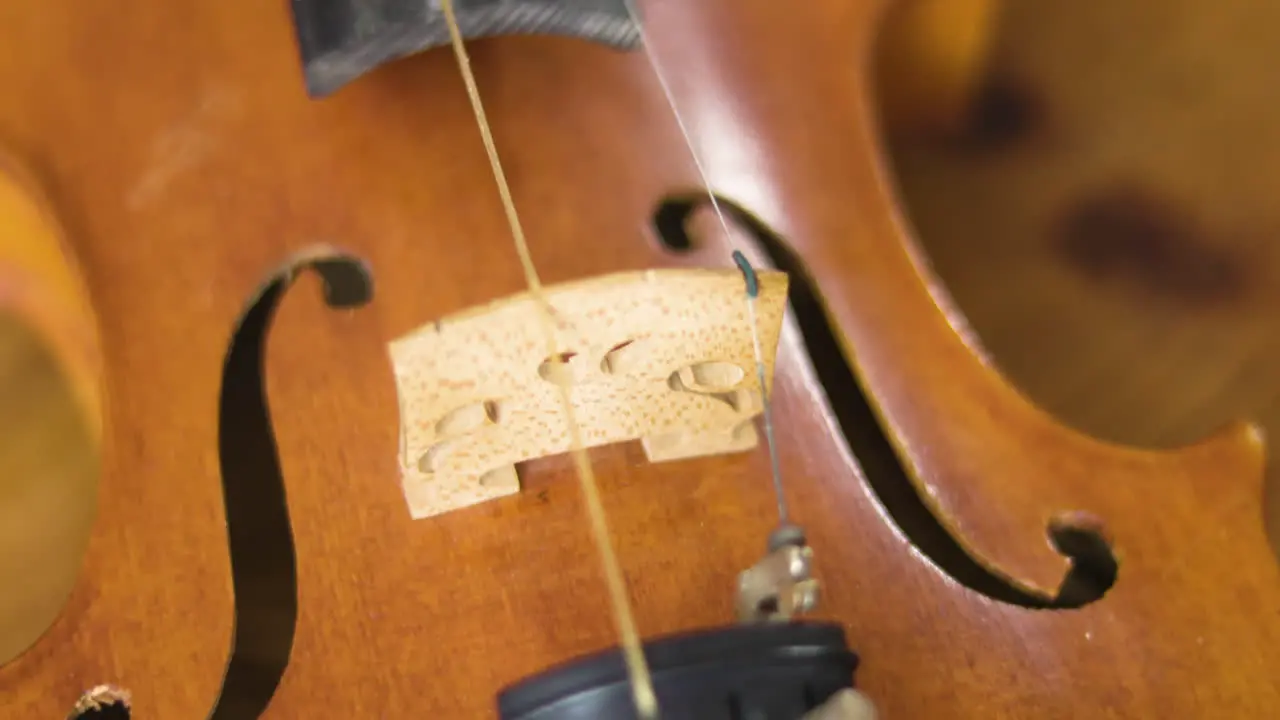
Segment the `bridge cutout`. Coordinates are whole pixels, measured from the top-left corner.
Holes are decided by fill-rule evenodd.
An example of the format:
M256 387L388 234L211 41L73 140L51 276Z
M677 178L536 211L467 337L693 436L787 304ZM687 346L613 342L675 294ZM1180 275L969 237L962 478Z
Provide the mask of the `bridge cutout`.
M737 203L717 194L716 200L738 237L755 245L774 267L787 273L790 279L788 300L809 357L849 450L862 469L875 496L903 534L942 571L961 584L992 599L1014 605L1039 609L1075 609L1099 600L1118 580L1118 561L1097 520L1063 512L1046 526L1046 538L1056 552L1070 559L1070 567L1053 596L1028 591L980 564L954 535L950 533L926 505L898 457L831 328L818 291L802 260L782 237ZM695 251L698 242L691 226L700 214L711 211L708 195L671 196L658 205L653 216L654 229L662 244L674 253Z
M639 439L650 463L755 449L759 441L752 422L762 409L749 314L740 270L730 269L666 269L616 273L547 287L543 291L555 317L557 354L548 358L540 304L533 295L523 292L428 323L389 344L400 408L402 485L411 516L424 519L518 492L517 463L571 451L573 444L569 425L564 421L561 388L568 388L583 445L589 448ZM782 272L761 272L756 316L768 384L786 303L787 278Z

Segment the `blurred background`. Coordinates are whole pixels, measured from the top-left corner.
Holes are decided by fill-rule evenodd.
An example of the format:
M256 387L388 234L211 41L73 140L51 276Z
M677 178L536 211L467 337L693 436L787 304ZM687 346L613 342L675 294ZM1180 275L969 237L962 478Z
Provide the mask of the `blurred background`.
M1068 424L1101 438L1148 448L1190 443L1234 419L1254 419L1280 444L1280 203L1280 85L1275 78L1280 6L1246 0L1120 0L1086 4L1069 0L903 0L891 10L876 57L881 120L900 197L919 241L999 368L1032 399ZM1271 544L1280 552L1280 474L1271 462L1266 503Z

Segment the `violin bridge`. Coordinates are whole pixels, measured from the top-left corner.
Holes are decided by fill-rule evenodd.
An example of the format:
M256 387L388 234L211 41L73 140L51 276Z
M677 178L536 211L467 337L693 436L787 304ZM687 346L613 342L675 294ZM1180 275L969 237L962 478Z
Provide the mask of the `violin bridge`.
M589 448L639 439L650 462L749 451L759 444L753 421L763 410L742 276L737 269L667 269L615 274L543 288L556 320L556 346L563 364L549 357L540 312L533 295L522 293L430 323L389 343L400 408L400 462L403 490L413 518L431 517L520 491L517 463L572 450L558 385L568 388L583 445ZM786 302L788 281L784 272L761 271L757 319L769 391Z

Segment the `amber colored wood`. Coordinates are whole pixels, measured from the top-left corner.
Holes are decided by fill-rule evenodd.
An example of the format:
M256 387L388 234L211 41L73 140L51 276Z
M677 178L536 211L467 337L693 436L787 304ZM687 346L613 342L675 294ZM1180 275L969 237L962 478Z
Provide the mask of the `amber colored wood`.
M0 306L15 316L21 316L56 356L95 443L102 430L103 395L101 387L101 361L96 320L78 263L66 242L62 220L26 164L0 147L0 264Z
M7 52L0 57L0 134L37 161L65 213L101 319L112 403L101 505L86 571L69 608L35 649L0 670L7 706L33 717L58 716L86 689L108 681L132 692L136 719L203 717L215 700L231 636L231 599L216 454L217 384L226 344L244 304L287 255L330 241L368 260L377 286L372 304L352 313L326 309L308 276L284 300L269 347L269 389L297 540L300 618L291 664L265 717L492 717L495 689L572 655L614 643L604 590L567 458L552 458L523 468L531 491L432 519L411 521L396 479L397 405L385 344L422 323L521 290L523 281L453 59L446 50L397 63L319 103L305 99L285 5L256 3L147 4L145 12L53 0L6 9ZM1068 510L1097 516L1121 557L1120 581L1104 599L1077 612L1036 611L987 600L948 579L889 524L842 439L794 336L783 338L775 381L781 459L794 515L807 526L825 589L822 616L842 621L863 658L859 683L890 717L1267 717L1278 710L1280 576L1260 526L1261 439L1238 425L1183 451L1158 453L1106 445L1070 431L1027 402L985 364L902 224L873 131L865 56L877 30L878 4L811 2L648 3L650 31L715 187L784 235L810 268L837 332L929 501L977 557L1027 586L1053 589L1065 568L1044 537L1050 519ZM506 38L474 43L475 70L543 281L554 283L649 267L728 266L728 245L713 236L684 258L659 250L646 226L659 199L700 184L647 60L564 39ZM635 446L592 452L641 630L646 635L731 622L729 595L737 572L755 560L776 518L765 452L647 465Z
M971 114L987 69L998 19L1004 4L1001 0L899 0L891 5L879 30L879 36L873 50L874 70L879 88L880 116L887 133L903 135L953 133L963 127Z
M65 254L58 217L16 159L0 156L0 588L0 663L7 662L32 645L54 621L73 590L89 538L95 505L102 416L99 351L94 317L73 260Z
M1274 197L1280 158L1280 104L1268 78L1258 72L1280 39L1280 7L1243 0L1210 3L1134 0L1085 6L1071 0L1010 4L993 44L986 106L959 144L902 142L893 147L901 197L937 271L1008 378L1065 422L1114 441L1144 446L1175 446L1232 417L1253 417L1273 439L1280 430L1280 253L1274 229L1280 222ZM1272 547L1280 556L1280 464L1271 462L1268 469Z

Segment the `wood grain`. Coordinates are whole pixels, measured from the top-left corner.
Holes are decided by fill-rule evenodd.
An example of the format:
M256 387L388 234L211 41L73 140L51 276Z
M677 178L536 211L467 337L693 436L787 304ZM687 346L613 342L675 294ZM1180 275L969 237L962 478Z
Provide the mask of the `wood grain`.
M741 271L685 269L616 274L547 288L544 296L555 319L558 352L549 355L537 297L522 293L431 322L388 344L398 397L401 444L398 455L404 495L415 519L439 514L520 492L516 463L571 452L574 437L563 417L559 386L570 387L579 440L588 448L639 440L650 463L748 451L759 444L753 420L761 413L761 388L755 371L752 319L760 342L766 384L772 380L775 348L787 300L787 276L774 270L757 272L759 296L749 317Z
M35 649L0 670L7 706L33 717L59 716L86 689L108 681L132 692L135 719L204 717L217 698L231 635L232 600L216 451L219 366L240 312L283 261L323 241L358 255L373 269L374 300L360 310L331 310L308 275L283 299L267 349L268 387L296 543L299 619L291 663L265 717L491 717L498 687L615 640L577 491L563 456L522 467L527 492L436 518L412 521L397 483L397 399L384 344L427 321L521 290L522 278L452 57L440 51L389 66L321 103L304 97L285 5L242 2L148 5L144 13L52 0L5 9L9 53L0 56L0 133L36 163L66 217L101 319L112 404L102 502L85 572L67 612ZM1107 445L1069 430L1019 395L984 360L904 227L874 131L865 59L882 7L869 2L715 2L647 5L653 48L673 69L674 90L714 186L788 241L822 293L828 319L927 503L983 563L1026 587L1054 590L1067 563L1046 541L1047 527L1063 512L1095 516L1122 559L1119 583L1100 601L1075 612L1035 610L985 598L947 577L891 525L862 472L874 459L852 457L794 333L782 343L775 383L781 456L793 513L807 528L825 588L823 616L844 622L863 660L859 683L890 717L1266 716L1279 710L1280 618L1235 614L1241 602L1275 605L1280 575L1256 523L1262 459L1259 437L1240 425L1182 451L1157 453ZM651 267L729 266L727 239L711 235L684 257L661 249L649 228L660 201L701 183L647 60L564 39L504 38L473 43L474 66L536 261L547 284ZM776 518L764 452L648 465L634 446L592 452L643 634L730 623L734 575L755 560Z

